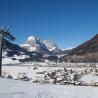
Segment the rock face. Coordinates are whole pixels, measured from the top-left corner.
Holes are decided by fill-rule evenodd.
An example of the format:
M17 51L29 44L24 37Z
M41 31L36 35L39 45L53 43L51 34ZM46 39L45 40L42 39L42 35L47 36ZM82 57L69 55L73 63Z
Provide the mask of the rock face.
M94 37L87 41L75 48L70 51L69 51L67 55L61 58L62 61L68 61L69 58L69 61L73 62L77 62L75 61L80 62L98 62L98 35L97 33Z
M45 46L46 46L49 51L52 51L58 49L57 45L52 42L53 41L48 40L44 40L43 42Z
M42 40L34 36L29 36L31 37L28 37L25 43L25 44L20 45L20 47L21 47L28 50L29 51L35 51L39 53L43 53L53 55L51 54L55 54L55 55L60 53L61 51L57 46L56 44L51 41L47 40L42 41Z
M58 46L56 44L49 40L44 40L43 42L44 44L47 48L52 54L59 54L63 52L58 48Z

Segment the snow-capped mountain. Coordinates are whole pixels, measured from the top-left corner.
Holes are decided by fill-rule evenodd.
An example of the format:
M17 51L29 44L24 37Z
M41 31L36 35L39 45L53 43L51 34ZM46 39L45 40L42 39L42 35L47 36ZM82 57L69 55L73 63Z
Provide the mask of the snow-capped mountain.
M26 49L31 52L34 51L38 52L39 53L49 53L49 51L48 50L40 39L34 36L29 36L31 37L28 37L25 43L25 44L20 45L20 47L24 48L25 49Z
M47 48L52 54L60 54L62 52L55 43L49 40L44 40L43 42L44 44Z
M45 46L46 46L49 51L52 51L58 49L57 45L51 41L49 40L44 40L43 42Z
M21 47L28 50L29 51L35 51L39 53L52 54L56 54L57 52L57 54L61 52L61 51L57 46L56 44L51 41L47 40L42 41L42 40L34 36L29 36L31 37L28 37L25 43L26 44L21 44L20 47Z

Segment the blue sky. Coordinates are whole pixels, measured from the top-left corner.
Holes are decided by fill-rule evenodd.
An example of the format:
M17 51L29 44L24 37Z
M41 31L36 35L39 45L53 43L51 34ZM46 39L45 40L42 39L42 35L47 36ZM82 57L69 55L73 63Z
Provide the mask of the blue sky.
M71 47L75 47L85 41L89 39L93 36L98 33L98 0L0 0L0 25L4 25L4 26L8 25L12 26L10 30L15 37L16 35L16 43L24 43L27 37L31 35L33 35L41 38L42 39L50 39L54 41L59 47L63 49Z

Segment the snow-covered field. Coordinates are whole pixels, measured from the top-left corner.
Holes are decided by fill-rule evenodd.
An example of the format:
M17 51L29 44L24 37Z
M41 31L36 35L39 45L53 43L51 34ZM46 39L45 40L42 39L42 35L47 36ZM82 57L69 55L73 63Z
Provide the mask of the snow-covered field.
M2 68L3 72L6 72L13 76L19 73L27 73L28 77L32 78L35 77L37 71L38 72L49 71L59 69L59 67L38 67L38 69L36 69L35 71L33 66L3 66Z
M4 79L0 78L0 98L98 98L98 89L97 87L81 86L72 86L56 85L38 85L28 82L13 80L8 79Z
M2 78L0 78L0 98L98 98L98 89L97 87L89 86L81 86L65 85L61 85L55 84L57 85L51 84L53 85L47 84L41 84L43 85L32 83L32 81L27 81L29 82L19 80L15 80ZM18 75L16 74L22 73L26 73L26 76L28 76L28 78L32 78L33 81L36 77L43 79L41 78L43 77L39 75L41 74L36 74L36 73L45 71L48 72L49 72L60 69L64 69L64 67L38 67L36 68L36 66L3 66L2 69L3 74L6 73L12 76L13 76L14 79ZM94 80L98 81L98 76L94 76L92 73L88 73L88 74L83 75L81 79L80 80L85 82L88 83L93 81L91 80L96 81ZM70 70L71 69L77 72L80 72L85 70L85 67L80 67L82 68L77 67L73 68L69 67L66 69ZM86 68L87 69L89 70L90 69ZM36 69L34 69L35 67Z
M86 82L84 83L87 83L98 82L98 76L96 76L93 74L89 74L84 76L79 80Z
M75 74L78 74L77 81L81 84L78 85L91 85L96 86L94 85L98 86L98 68L96 73L94 68L83 67L81 68L77 67L73 68L70 67L70 69L68 66L67 71L68 72L64 72L64 67L38 67L34 66L36 67L32 66L3 66L2 69L2 76L6 78L15 79L13 80L18 80L31 81L29 82L44 84L44 83L48 84L46 83L50 84L54 84L55 78L56 76L57 78L57 79L56 83L59 84L57 83L61 84L65 85L65 84L69 85L71 84L76 85L73 83L77 80L75 80L74 79ZM51 77L50 74L51 76L53 72L57 72L56 73L55 77ZM73 70L72 74L71 72L70 74L70 70Z
M44 72L45 71L49 72L60 69L63 69L63 67L38 67L35 71L34 68L36 67L32 66L3 66L2 68L2 72L5 72L10 75L14 77L16 77L16 75L18 75L20 73L26 73L26 77L27 76L30 78L35 79L39 74L38 75L35 73L40 72ZM66 68L68 69L72 69L77 71L84 70L84 68Z

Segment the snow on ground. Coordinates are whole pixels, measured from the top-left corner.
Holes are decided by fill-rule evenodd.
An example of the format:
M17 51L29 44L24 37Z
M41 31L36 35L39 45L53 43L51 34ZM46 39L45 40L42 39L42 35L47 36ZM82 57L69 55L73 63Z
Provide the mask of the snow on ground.
M15 76L19 74L17 73L26 73L26 75L30 78L34 79L34 81L36 76L37 78L37 74L35 73L40 72L47 71L47 72L51 71L50 72L54 70L63 69L63 67L38 67L38 69L34 70L34 66L3 66L2 68L3 72L6 72L14 77L17 77ZM79 70L77 71L82 70L85 68L68 68L66 69L70 69Z
M87 86L76 86L68 85L70 86L64 85L56 85L50 84L52 85L46 84L42 85L38 84L35 84L30 81L26 82L25 81L15 80L0 78L0 98L98 98L98 93L97 95L98 89L97 87ZM34 70L34 66L3 66L3 72L7 72L11 75L14 76L18 74L19 73L26 73L29 78L35 78L36 76L36 72L49 71L47 72L54 70L61 69L64 67L38 67L38 69ZM94 76L91 74L87 74L89 75L84 75L81 79L81 81L87 81L87 83L91 81L91 80L95 80L95 78L97 82L98 76ZM67 68L69 69L73 69L78 71L86 69L84 68Z
M39 85L28 82L21 81L17 80L4 79L0 78L0 98L98 98L98 88L96 87L90 87L86 86L88 87L83 86L79 87L81 86L73 86L57 85Z
M87 74L89 75L85 75L79 80L82 81L83 81L87 83L98 82L98 76L94 76L94 74Z
M3 58L2 61L3 64L17 64L18 63L19 65L19 60L13 60L10 58Z
M26 76L28 76L28 78L33 78L31 79L36 80L34 79L40 75L35 74L38 72L49 71L47 72L54 70L61 69L58 67L38 67L38 69L36 69L35 71L33 66L3 66L2 68L2 72L7 72L5 73L9 74L15 78L19 73L26 73Z

